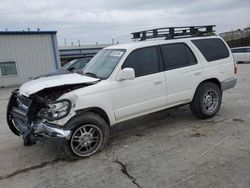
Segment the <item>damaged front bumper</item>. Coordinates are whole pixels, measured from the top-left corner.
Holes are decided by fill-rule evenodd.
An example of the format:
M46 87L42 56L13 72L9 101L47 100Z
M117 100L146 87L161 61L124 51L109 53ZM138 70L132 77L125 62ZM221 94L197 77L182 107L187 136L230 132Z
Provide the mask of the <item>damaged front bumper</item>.
M35 144L38 140L41 141L52 141L54 143L59 145L70 139L71 134L71 130L66 129L59 125L54 124L46 121L47 120L37 120L34 113L36 112L34 102L30 99L19 95L17 91L14 91L11 96L9 102L7 109L7 122L10 128L14 134L22 136L24 143L26 146Z
M64 129L60 126L46 122L38 121L39 122L35 121L37 122L33 122L31 127L32 127L34 134L40 137L49 138L63 138L67 140L69 140L71 135L71 131L70 130L66 130Z

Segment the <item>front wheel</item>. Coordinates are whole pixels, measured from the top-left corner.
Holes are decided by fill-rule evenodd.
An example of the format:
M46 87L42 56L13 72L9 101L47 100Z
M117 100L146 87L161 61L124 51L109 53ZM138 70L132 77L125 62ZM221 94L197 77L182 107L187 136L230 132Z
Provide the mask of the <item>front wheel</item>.
M196 91L193 99L191 103L190 104L190 108L193 114L199 118L202 119L206 119L212 117L219 111L221 104L222 97L222 93L219 87L214 83L208 82L204 82L198 87Z
M109 138L109 127L107 123L99 116L93 113L89 112L84 114L83 114L74 118L74 119L70 121L68 126L72 131L71 137L70 139L63 147L64 158L68 160L72 160L76 159L83 158L90 156L102 150L107 145Z

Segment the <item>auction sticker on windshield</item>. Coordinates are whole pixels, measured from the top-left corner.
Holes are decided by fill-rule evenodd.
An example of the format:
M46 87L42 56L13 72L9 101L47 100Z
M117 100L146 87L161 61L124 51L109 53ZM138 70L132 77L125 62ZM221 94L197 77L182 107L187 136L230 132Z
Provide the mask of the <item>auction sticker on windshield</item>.
M124 52L122 51L118 51L117 50L113 51L110 55L110 56L121 57L122 56Z

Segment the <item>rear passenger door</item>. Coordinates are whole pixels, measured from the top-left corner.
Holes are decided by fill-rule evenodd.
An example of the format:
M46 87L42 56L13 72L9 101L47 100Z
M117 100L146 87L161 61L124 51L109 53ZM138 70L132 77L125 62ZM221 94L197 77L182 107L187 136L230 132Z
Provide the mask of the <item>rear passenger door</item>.
M201 65L197 63L197 60L193 53L187 44L183 43L174 43L172 44L161 45L161 49L163 58L166 71L165 72L167 83L167 103L168 107L187 102L189 102L192 98L193 93L199 79L202 73Z
M117 121L119 121L154 111L158 109L166 107L166 85L165 74L160 63L159 52L155 46L149 47L137 49L131 52L128 56L121 68L121 69L128 68L133 68L135 71L135 79L131 80L116 81L112 84L113 92L112 90L115 116Z

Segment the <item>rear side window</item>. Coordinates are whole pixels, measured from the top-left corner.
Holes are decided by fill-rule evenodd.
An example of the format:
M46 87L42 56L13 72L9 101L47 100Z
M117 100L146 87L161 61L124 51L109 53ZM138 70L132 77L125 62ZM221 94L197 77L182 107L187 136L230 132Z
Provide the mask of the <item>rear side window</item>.
M196 58L195 57L192 52L186 44L182 43L178 43L174 44L170 44L164 45L161 46L163 57L165 64L166 69L169 70L184 67L196 64L197 62Z
M218 38L214 38L210 39L204 39L192 40L192 41L195 45L200 51L208 62L209 62L222 59L229 57L229 52L227 48L222 40Z
M152 74L159 72L160 68L159 65L159 61L156 47L148 47L146 48L138 49L132 52L131 53L127 58L125 62L122 67L123 68L128 68L126 67L133 68L135 71L135 76L137 77Z

